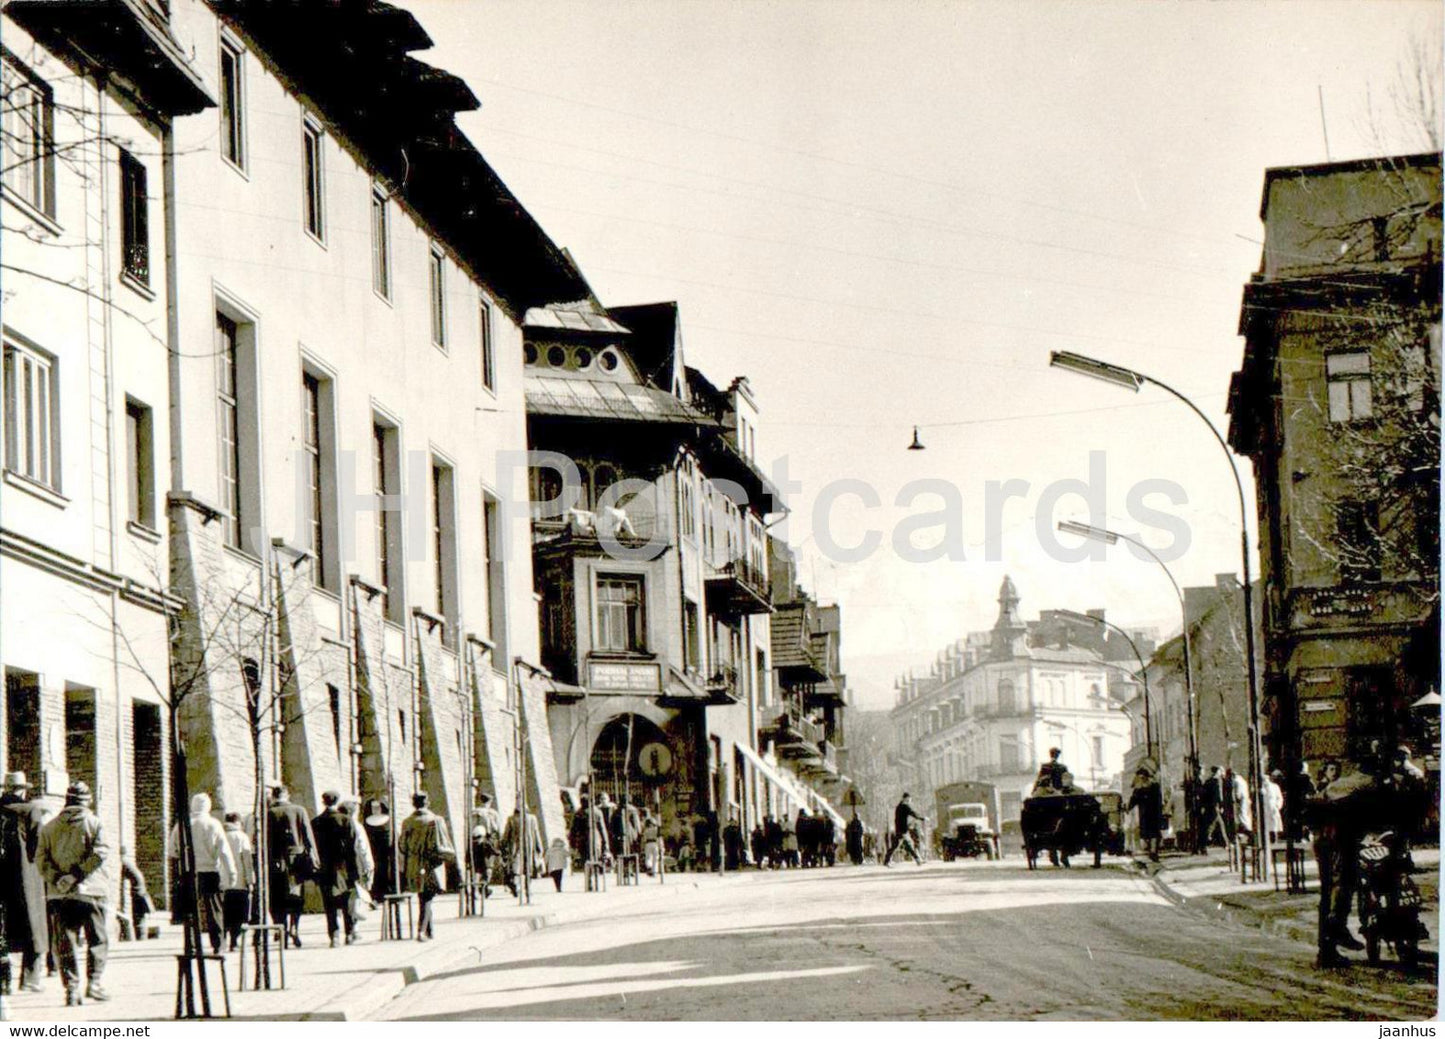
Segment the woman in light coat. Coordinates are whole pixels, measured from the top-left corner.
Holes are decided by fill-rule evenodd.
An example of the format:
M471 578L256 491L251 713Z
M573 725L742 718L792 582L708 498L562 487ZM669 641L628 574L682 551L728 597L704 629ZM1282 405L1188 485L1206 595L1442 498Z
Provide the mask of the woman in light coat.
M1265 829L1273 839L1280 837L1284 831L1283 812L1284 799L1282 789L1277 781L1283 777L1281 772L1277 771L1272 774L1264 777L1261 782L1261 798Z

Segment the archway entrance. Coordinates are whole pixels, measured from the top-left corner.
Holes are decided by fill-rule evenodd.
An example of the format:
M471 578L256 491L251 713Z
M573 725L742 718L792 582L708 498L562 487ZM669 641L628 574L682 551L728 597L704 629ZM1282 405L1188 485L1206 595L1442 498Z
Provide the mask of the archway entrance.
M591 782L594 795L604 793L616 804L625 795L631 804L651 806L658 810L665 825L677 815L675 793L683 765L675 745L657 724L637 714L623 714L609 721L598 736L591 753Z

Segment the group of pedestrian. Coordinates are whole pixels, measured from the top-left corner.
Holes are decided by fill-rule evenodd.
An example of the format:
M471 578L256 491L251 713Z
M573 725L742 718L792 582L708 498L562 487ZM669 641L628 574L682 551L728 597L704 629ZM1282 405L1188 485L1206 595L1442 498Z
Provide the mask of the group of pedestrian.
M7 773L0 799L0 947L5 953L0 965L0 987L9 992L14 977L11 956L20 954L19 988L32 992L43 992L42 970L47 959L52 959L60 972L68 1006L80 1006L86 998L99 1003L110 998L103 985L108 949L107 921L115 856L99 819L91 809L91 793L87 783L76 781L67 788L64 807L53 816L40 799L34 798L24 771ZM78 955L83 944L86 950L87 968L82 978Z
M751 853L752 864L759 868L780 869L831 867L837 862L838 846L838 832L836 822L829 813L822 811L811 812L801 806L795 816L767 814L750 834L747 848ZM737 867L745 862L741 838L741 826L739 822Z
M619 856L637 856L639 870L653 876L662 868L663 841L661 820L650 807L635 805L626 793L620 793L615 804L605 790L592 799L587 793L580 796L577 810L572 814L569 829L571 859L584 868L591 862L609 869ZM685 845L691 853L693 845L687 839L689 832L685 827L676 838L675 853L681 869L683 861L691 861L692 855L683 856L680 851ZM549 849L548 858L549 870L561 891L559 876L551 868L554 853Z

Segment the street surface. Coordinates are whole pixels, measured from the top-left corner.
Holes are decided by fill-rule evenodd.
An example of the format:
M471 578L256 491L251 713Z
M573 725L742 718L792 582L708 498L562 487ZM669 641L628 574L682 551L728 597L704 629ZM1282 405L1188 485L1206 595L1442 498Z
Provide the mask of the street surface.
M377 1016L389 1019L602 1019L606 1020L873 1019L1257 1019L1426 1019L1437 1013L1434 966L1414 977L1361 965L1325 973L1312 968L1313 948L1247 927L1205 919L1162 898L1148 879L1117 863L1101 871L1045 869L1032 874L1015 862L850 867L778 873L751 873L651 905L643 900L608 918L551 927L487 951L485 961L411 985Z

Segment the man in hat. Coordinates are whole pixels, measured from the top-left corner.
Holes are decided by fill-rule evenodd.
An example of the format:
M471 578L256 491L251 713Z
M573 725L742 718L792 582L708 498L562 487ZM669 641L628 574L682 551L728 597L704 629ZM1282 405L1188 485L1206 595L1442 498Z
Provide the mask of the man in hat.
M34 863L41 830L50 815L43 804L31 798L26 773L17 771L5 775L4 792L0 796L0 935L3 939L4 958L0 960L0 991L8 992L12 976L10 955L17 952L21 955L20 987L26 991L41 992L42 986L38 970L41 954L49 945L44 884Z
M448 862L454 861L455 854L445 821L430 810L426 793L416 793L412 799L414 811L404 822L399 841L402 877L405 889L417 892L419 907L416 941L430 941L433 937L432 901L442 888L439 872Z
M340 796L335 790L327 790L322 795L323 810L311 823L318 859L315 881L323 902L330 945L334 948L338 945L339 931L344 930L345 941L348 945L355 941L355 921L351 898L360 874L355 837L350 819L339 807ZM338 915L342 923L338 927Z
M91 791L85 783L77 781L68 787L64 809L41 830L36 857L37 868L45 881L48 906L55 931L58 964L66 993L66 1006L82 1005L77 949L83 931L88 944L89 971L84 997L99 1002L109 998L101 983L108 949L106 926L107 905L112 884L109 874L110 849L100 820L91 810Z
M302 909L302 884L314 874L318 866L315 841L310 822L303 808L290 802L287 787L277 784L272 790L272 802L268 810L267 839L270 912L273 922L285 925L287 936L293 945L300 948L299 921Z

